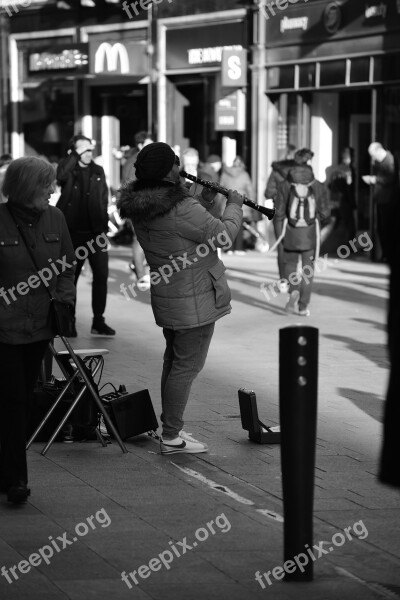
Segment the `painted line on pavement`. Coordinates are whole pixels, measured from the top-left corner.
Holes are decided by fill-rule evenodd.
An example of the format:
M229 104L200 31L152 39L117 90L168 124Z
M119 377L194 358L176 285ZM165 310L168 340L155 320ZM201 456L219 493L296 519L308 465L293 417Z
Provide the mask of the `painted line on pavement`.
M171 461L171 464L187 475L194 478L212 489L225 494L240 503L250 506L254 506L254 502L238 494L226 486L219 484L209 479L200 473L189 468L178 465ZM283 517L274 511L267 509L256 509L256 512L275 520L278 522L283 522Z
M381 597L392 600L399 600L399 595L387 589L381 584L372 582L368 582L341 567L335 567L336 572L340 575L347 577L354 580L363 585L367 587Z

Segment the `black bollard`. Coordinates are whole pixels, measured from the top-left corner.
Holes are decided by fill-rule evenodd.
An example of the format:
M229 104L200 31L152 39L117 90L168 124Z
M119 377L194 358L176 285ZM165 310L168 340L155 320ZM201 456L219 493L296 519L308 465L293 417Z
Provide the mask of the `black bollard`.
M285 581L311 581L313 577L313 559L311 554L313 543L313 514L317 405L318 363L318 329L310 326L295 325L280 329L279 360L279 375L282 479L284 510L284 541Z

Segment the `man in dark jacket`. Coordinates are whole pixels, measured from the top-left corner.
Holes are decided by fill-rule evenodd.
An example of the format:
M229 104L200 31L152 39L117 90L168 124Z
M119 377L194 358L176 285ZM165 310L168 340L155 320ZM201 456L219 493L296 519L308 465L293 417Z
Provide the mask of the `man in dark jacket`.
M57 170L57 180L61 188L61 194L57 206L64 214L69 229L77 260L75 278L76 284L84 263L87 257L93 274L92 301L93 321L91 331L92 335L114 336L116 332L105 323L104 314L106 305L108 272L108 246L106 242L106 234L108 230L108 190L103 169L92 160L93 154L93 146L91 140L82 135L76 135L71 140L67 158L61 161Z
M381 252L374 250L374 255L379 259L386 261L389 259L389 241L392 234L391 227L391 218L394 207L400 200L399 171L399 167L397 161L392 153L384 148L379 142L374 142L369 145L368 151L373 161L373 176L364 176L363 179L367 184L374 186L373 195L374 202L376 206L377 224L377 231L381 248Z
M207 451L207 446L183 431L183 416L193 381L204 366L216 321L231 311L231 296L225 273L225 266L218 257L217 248L230 248L241 226L243 197L236 192L230 192L225 210L220 220L208 213L214 202L214 192L202 191L201 196L194 197L180 180L178 158L168 144L157 142L143 148L136 161L136 182L128 183L121 191L119 206L122 218L131 218L139 241L145 253L150 270L152 308L157 325L163 328L166 345L161 382L162 412L161 419L163 426L161 445L162 454L181 452L198 453Z

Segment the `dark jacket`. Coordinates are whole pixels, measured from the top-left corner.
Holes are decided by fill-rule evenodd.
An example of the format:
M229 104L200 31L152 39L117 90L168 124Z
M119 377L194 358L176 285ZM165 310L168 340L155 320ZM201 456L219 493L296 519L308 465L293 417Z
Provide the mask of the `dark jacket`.
M78 159L75 154L71 154L60 162L57 169L57 181L61 188L61 192L60 197L57 203L57 207L64 213L67 224L71 232L75 231L74 222L74 218L79 207L82 202L82 192L79 177L79 172ZM91 226L90 231L94 233L108 232L108 215L107 211L108 203L108 191L103 168L92 161L87 168L90 169L90 184L88 202L88 210Z
M50 296L40 278L18 230L7 208L10 203L0 205L0 272L1 276L0 299L0 342L8 344L25 344L53 338L54 334L49 321ZM39 215L32 212L23 211L18 207L10 207L32 248L37 263L45 279L48 279L48 289L58 299L70 304L75 302L74 269L73 263L75 256L64 216L58 208L50 206L47 210ZM54 271L59 270L59 275Z
M290 169L294 167L298 164L295 160L291 159L286 160L278 161L272 163L272 171L269 177L264 195L266 199L271 199L275 201L279 185L287 179L288 173Z
M137 181L122 189L119 205L122 218L131 218L140 244L144 251L151 273L151 301L156 323L161 327L173 329L184 329L198 327L214 322L231 311L230 301L231 296L226 277L224 264L217 256L217 247L230 247L240 228L242 219L242 210L236 203L228 202L221 220L211 216L198 199L190 196L186 188L180 184L164 187L157 185L144 188L142 182Z
M399 199L399 177L397 161L396 160L391 152L388 151L383 161L379 163L375 162L373 166L373 173L376 177L376 183L374 187L374 199L376 203L380 205L384 204L388 204Z
M315 222L307 227L293 227L288 223L286 229L286 233L283 241L283 245L286 250L295 251L313 250L316 246L316 224ZM288 218L288 207L291 195L293 193L292 184L287 181L283 181L279 186L275 201L275 205L276 211L274 219L275 229L277 237L281 235L285 219ZM318 222L322 225L328 224L330 217L330 211L328 199L327 190L324 184L315 179L309 186L309 192L315 199L315 206L316 210L315 217Z

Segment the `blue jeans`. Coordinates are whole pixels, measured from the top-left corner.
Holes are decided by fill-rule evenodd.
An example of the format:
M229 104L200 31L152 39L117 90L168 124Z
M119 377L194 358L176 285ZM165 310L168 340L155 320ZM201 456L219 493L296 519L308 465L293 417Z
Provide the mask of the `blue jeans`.
M175 330L164 328L163 333L166 341L161 382L162 413L161 418L163 426L163 439L175 439L183 427L183 414L187 404L192 384L194 380L204 366L215 327L215 323L207 325L191 329Z

